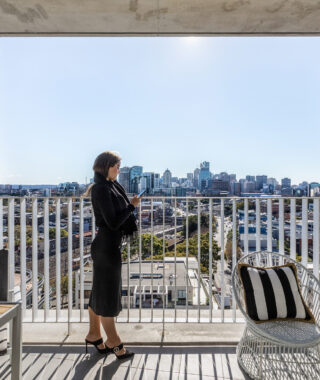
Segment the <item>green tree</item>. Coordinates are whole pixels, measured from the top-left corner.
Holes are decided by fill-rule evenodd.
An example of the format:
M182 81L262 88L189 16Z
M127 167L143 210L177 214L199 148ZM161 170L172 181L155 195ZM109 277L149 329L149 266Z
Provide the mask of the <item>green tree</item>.
M240 210L244 210L244 200L237 202L237 211ZM248 210L255 210L255 202L249 201L248 202Z
M62 299L62 303L66 302L65 301L65 297L69 296L68 295L68 275L66 275L61 277L61 281L60 290ZM75 289L75 278L76 277L72 276L72 293L74 293Z
M16 225L14 228L14 234L15 242L15 246L19 246L20 244L21 230L20 225ZM32 226L28 225L26 225L26 244L27 246L31 246L32 244ZM39 242L39 239L38 240Z
M190 237L196 230L197 232L198 224L198 216L196 215L192 215L188 217L188 231ZM201 212L200 217L200 227L210 228L209 227L209 215ZM183 222L183 227L182 234L185 238L186 236L186 219L184 219ZM212 216L212 220L213 232L216 232L216 226L215 228L216 220L214 216Z
M203 267L203 273L209 273L209 233L205 233L200 235L200 263ZM189 244L188 249L189 255L197 257L198 255L198 238L199 237L195 236L188 239ZM219 253L220 249L216 241L212 237L212 257L214 270L216 266L216 261L220 259ZM186 240L184 242L177 244L177 253L179 253L186 257Z
M56 228L52 227L54 228L49 228L49 239L54 239L56 236ZM60 231L60 236L62 237L66 237L68 236L68 232L66 230L62 229Z
M151 254L151 234L145 233L141 235L141 255L142 259L148 258ZM153 236L153 255L160 255L163 251L163 239ZM139 236L131 241L130 248L130 258L139 254ZM128 253L127 252L127 247L126 245L122 251L122 258L124 261L127 260ZM165 240L165 252L168 248L168 244Z

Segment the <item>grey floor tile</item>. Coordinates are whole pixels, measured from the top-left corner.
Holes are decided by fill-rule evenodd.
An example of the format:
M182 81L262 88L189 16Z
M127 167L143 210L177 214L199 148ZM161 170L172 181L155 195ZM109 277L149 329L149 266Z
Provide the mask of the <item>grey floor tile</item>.
M24 367L22 364L23 375L23 379L26 380L41 380L43 379L42 372L46 366L49 358L50 357L41 355L38 357L35 355L31 355L31 361L25 371L24 372ZM35 361L32 360L32 358L35 358Z
M113 355L106 357L92 351L86 356L82 346L57 346L28 346L24 347L22 367L23 373L23 380L119 380L220 380L247 380L238 364L234 347L191 347L144 347L140 346L128 348L136 353L133 358L125 361L119 360ZM8 354L0 358L0 379L10 380L11 374Z
M235 380L244 380L248 378L249 377L245 377L245 375L240 368L238 363L236 354L232 355L226 354L226 361L230 363L229 364L232 370L232 377L230 377L230 379Z
M144 368L138 368L136 373L132 380L178 380L179 373L176 373L166 371L162 371Z
M207 376L203 375L188 374L184 374L180 373L178 379L176 380L224 380L224 378L222 377Z
M152 370L170 372L175 373L179 373L181 359L181 355L173 354L165 354L161 353L155 354L154 353L150 354L140 355L140 360L137 367L140 368L144 368Z
M137 368L133 368L129 366L125 367L120 365L120 366L116 363L113 362L108 365L103 366L101 370L101 380L133 380L135 374L137 370Z
M89 379L99 379L99 374L102 367L106 359L105 357L99 354L94 353L93 355L77 354L73 357L73 360L69 360L69 364L68 362L67 365L69 369L66 377L68 380Z

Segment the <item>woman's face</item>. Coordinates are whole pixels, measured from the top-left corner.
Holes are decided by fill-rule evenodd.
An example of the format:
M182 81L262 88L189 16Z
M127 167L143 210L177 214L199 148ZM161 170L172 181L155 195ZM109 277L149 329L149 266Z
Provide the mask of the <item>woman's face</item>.
M114 165L114 166L109 168L108 175L107 179L115 181L117 177L120 172L120 165L121 163L119 162Z

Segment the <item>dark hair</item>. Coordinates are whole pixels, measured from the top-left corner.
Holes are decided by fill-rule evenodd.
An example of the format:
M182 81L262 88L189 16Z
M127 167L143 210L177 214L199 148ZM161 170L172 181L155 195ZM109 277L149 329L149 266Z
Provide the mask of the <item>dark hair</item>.
M93 169L94 171L99 173L103 175L106 178L108 175L109 168L112 167L119 162L120 162L121 158L116 152L108 151L106 151L98 155L94 162Z
M118 163L121 159L120 155L116 152L109 151L105 151L97 156L94 162L93 167L93 171L96 172L100 173L102 175L106 178L108 176L109 168L112 167ZM90 197L92 186L95 184L91 184L83 195L85 197Z

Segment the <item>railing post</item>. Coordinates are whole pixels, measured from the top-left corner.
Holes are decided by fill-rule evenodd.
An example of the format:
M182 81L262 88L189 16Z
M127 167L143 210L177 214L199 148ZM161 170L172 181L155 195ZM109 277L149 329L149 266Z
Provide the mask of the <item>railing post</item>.
M244 228L244 254L247 255L249 251L249 247L248 230L248 200L247 197L244 201L244 223L245 221Z
M60 211L60 198L57 198L56 201L56 243L55 241L56 247L56 322L58 322L60 318L61 302L61 244Z
M80 261L80 322L84 321L83 320L84 314L84 257L83 259L84 253L84 216L83 201L83 197L81 197L80 200L80 214L79 233Z
M260 201L258 197L256 200L256 251L261 251L261 224L260 207Z
M319 279L319 241L320 243L319 236L319 198L315 199L314 197L313 203L314 207L313 214L313 273L316 278Z
M35 322L38 316L38 222L37 213L38 211L37 198L33 198L32 203L32 322Z
M236 199L233 199L232 202L232 269L234 270L237 260L237 238L236 240L237 234L237 222L236 215L237 209L236 211L237 204ZM236 302L235 298L234 291L232 291L232 306L233 310L232 314L233 322L236 322Z
M200 266L201 256L201 246L200 242L201 236L201 221L200 204L200 200L198 197L198 204L197 202L198 210L198 242L198 266L198 324L200 321L200 276L201 270Z
M68 201L68 335L72 334L71 333L71 328L72 308L73 299L72 290L72 216L73 218L72 211L72 198L69 198Z
M208 291L209 303L209 320L211 324L212 322L212 306L213 308L212 301L212 267L213 263L212 252L212 206L212 198L210 198L209 201L209 287Z
M44 200L44 290L45 294L44 305L44 321L46 322L48 321L49 309L49 199L46 197Z
M306 267L308 262L308 199L303 197L302 202L302 265Z
M221 254L221 321L224 322L224 318L225 300L225 294L224 273L224 200L222 197L221 202L221 223L220 234Z
M0 301L8 301L8 294L9 296L8 287L8 267L9 269L8 260L8 251L4 249L1 249L0 252ZM7 324L1 327L0 328L0 355L5 354L7 351L7 334L8 336L7 328L9 324Z
M26 199L21 197L20 206L20 274L21 278L20 285L21 290L22 308L22 320L24 319L26 312Z
M141 310L142 296L141 277L141 270L142 252L142 229L141 222L142 224L141 212L142 208L141 207L141 202L139 202L139 322L143 321L142 320L141 317Z
M14 198L9 198L8 221L8 236L9 244L8 248L9 256L9 279L8 277L9 283L9 292L8 296L9 301L15 301L14 288L14 283L15 263L14 258L15 250L14 227Z
M189 222L188 207L189 209L188 201L188 197L186 200L186 273L186 281L187 285L186 290L186 322L188 322L189 316L189 307L188 303L189 289L189 283L188 279L189 275Z
M154 236L154 232L153 213L153 199L152 197L150 202L151 214L151 240L150 238L151 246L151 322L153 322L153 254Z
M279 199L278 208L279 206L279 253L283 255L284 255L285 251L284 253L284 201L281 197L281 199Z
M290 202L290 257L291 259L296 260L296 201L293 197Z

